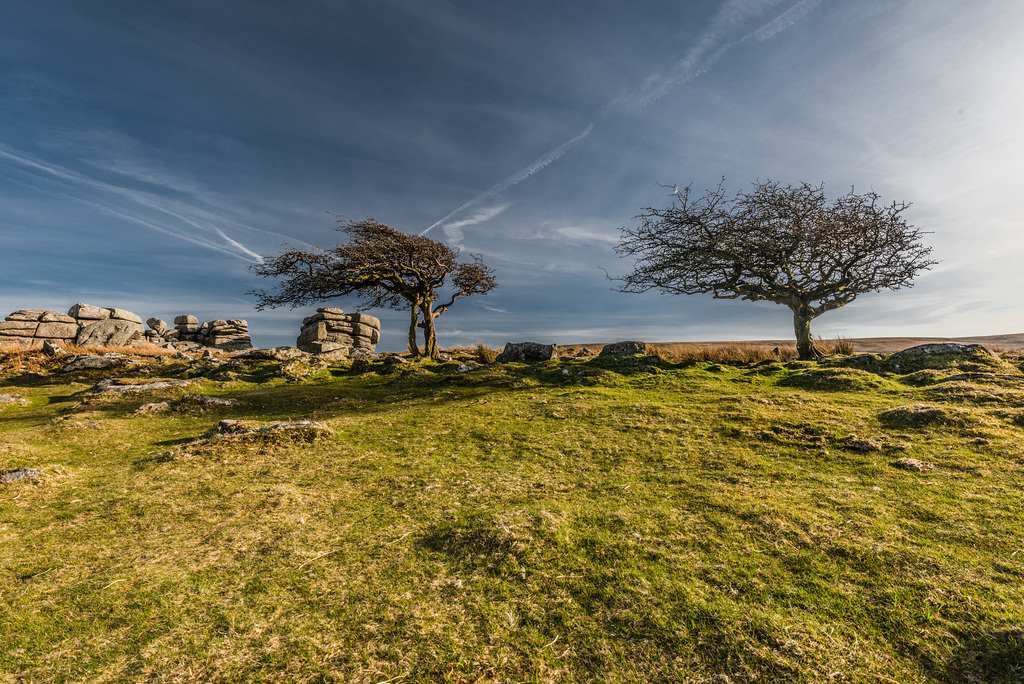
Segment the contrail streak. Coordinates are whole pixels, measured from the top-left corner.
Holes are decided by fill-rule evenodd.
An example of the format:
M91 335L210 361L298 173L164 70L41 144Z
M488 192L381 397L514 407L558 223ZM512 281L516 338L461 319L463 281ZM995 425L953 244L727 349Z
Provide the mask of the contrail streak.
M661 98L673 89L700 76L711 68L723 55L736 46L751 39L763 41L790 27L819 5L823 0L801 0L767 23L736 40L722 42L726 34L737 25L778 4L784 0L727 0L712 19L708 27L682 59L674 64L669 75L652 74L645 79L638 93L613 100L599 110L598 117L605 118L614 110L639 110ZM595 125L591 123L582 133L541 157L528 167L493 186L456 209L421 232L423 235L481 201L518 184L541 170L562 156L574 145L589 135Z
M500 193L509 188L527 179L561 157L574 145L588 136L595 125L591 122L583 132L553 150L542 156L526 168L498 183L467 202L421 232L421 236L458 214L482 200Z
M815 9L821 4L822 0L802 0L802 1L752 33L750 36L759 41L764 41L769 39L778 33L788 28Z
M221 230L214 225L198 221L144 193L89 178L55 165L43 163L25 156L0 147L0 158L6 159L24 167L73 184L103 191L126 198L140 205L174 218L200 231L213 232L227 243L228 248L198 237L127 214L96 202L64 193L60 193L66 196L169 236L244 260L258 262L262 260L261 256L237 241L230 238Z

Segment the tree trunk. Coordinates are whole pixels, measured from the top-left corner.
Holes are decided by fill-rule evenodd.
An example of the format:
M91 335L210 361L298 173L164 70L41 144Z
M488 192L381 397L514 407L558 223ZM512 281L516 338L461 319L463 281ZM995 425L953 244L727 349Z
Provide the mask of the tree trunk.
M793 308L794 316L794 322L798 355L799 360L813 360L821 357L821 353L815 347L810 328L810 324L814 317L807 311L807 307Z
M425 343L424 355L436 360L440 352L437 345L436 332L434 324L434 316L432 310L432 299L425 299L421 305L421 309L423 320L424 339Z
M410 354L414 357L420 356L420 351L417 342L417 326L419 310L417 305L414 303L411 307L411 319L408 340L408 346Z

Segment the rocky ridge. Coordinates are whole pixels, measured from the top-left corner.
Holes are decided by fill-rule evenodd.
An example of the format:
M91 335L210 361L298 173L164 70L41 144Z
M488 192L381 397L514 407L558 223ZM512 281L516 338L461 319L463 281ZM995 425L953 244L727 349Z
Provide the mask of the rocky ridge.
M66 344L95 347L124 347L140 342L147 342L160 346L191 350L207 347L228 351L242 351L252 348L247 322L241 319L217 320L200 324L196 316L184 315L175 318L175 327L171 330L161 319L151 318L147 321L150 330L145 329L141 318L134 313L115 307L101 307L76 302L66 314L50 310L22 309L9 314L0 324L0 345L13 345L23 349L44 348L57 349Z

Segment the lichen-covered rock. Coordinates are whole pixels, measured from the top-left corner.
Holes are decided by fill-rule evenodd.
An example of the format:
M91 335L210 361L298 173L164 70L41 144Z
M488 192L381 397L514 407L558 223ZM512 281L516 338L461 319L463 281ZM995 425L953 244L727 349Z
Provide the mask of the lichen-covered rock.
M277 348L259 349L253 349L232 357L238 359L271 360L284 362L308 356L308 352L303 351L295 347L275 347Z
M131 312L115 307L106 307L112 319L129 321L138 324L141 328L142 324L142 318Z
M98 307L82 303L75 303L68 311L68 316L78 320L102 320L110 318L110 309Z
M227 320L221 319L200 323L196 316L184 314L174 317L175 329L161 332L161 336L165 341L175 343L192 343L225 351L242 351L253 349L247 322L243 319L235 319ZM150 325L155 331L162 322L156 319L150 319Z
M106 370L121 367L126 365L130 362L127 358L118 356L114 357L106 356L88 355L77 355L71 358L68 363L61 368L61 372L70 372L92 370Z
M223 397L217 397L195 394L185 394L181 399L181 403L211 406L233 407L239 405L239 401L235 399Z
M127 346L143 338L143 330L141 324L130 320L108 318L90 323L79 330L75 343L80 346L107 346L120 347Z
M11 483L23 480L37 479L42 477L42 472L36 469L30 468L16 468L12 469L0 469L0 483Z
M0 323L0 335L4 336L17 337L34 338L38 327L38 323L34 321L14 320L6 320Z
M35 332L35 337L49 339L75 339L79 331L79 326L77 322L70 323L64 322L40 322Z
M320 307L315 314L304 319L296 344L299 349L312 353L322 353L346 348L354 350L363 349L373 352L380 337L380 321L376 318L363 313L346 314L340 309L332 307Z
M307 355L303 357L284 362L281 366L278 372L279 375L293 380L302 380L327 370L328 366L327 362L315 356Z
M67 353L63 348L56 343L49 340L43 342L42 351L47 356L54 357L66 355Z
M47 312L43 310L27 309L23 309L11 313L4 319L7 321L27 321L36 322Z
M117 379L108 378L97 383L90 391L94 393L108 393L131 394L150 391L184 387L192 384L193 380L163 380L151 382L132 384L120 384Z
M599 355L601 356L614 355L626 355L647 354L647 346L645 342L639 341L623 341L604 345Z
M517 343L507 343L502 352L494 359L498 363L523 362L527 363L547 361L557 356L557 345L552 344L548 345L529 341Z

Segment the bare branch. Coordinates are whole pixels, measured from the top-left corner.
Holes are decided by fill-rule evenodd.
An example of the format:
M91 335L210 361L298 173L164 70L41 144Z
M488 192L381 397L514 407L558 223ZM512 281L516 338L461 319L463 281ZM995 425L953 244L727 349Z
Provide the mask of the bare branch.
M618 279L621 292L659 291L675 294L711 294L715 298L771 301L789 306L795 314L801 357L814 354L808 326L812 318L847 304L861 293L912 286L913 276L936 263L929 258L932 249L921 244L923 232L908 224L902 214L911 206L905 203L883 204L875 192L856 194L853 190L830 203L825 197L823 184L813 186L806 183L784 186L771 180L754 183L752 190L726 199L723 183L696 199L689 188L672 187L673 204L664 209L646 208L638 217L639 225L622 228L618 254L635 259L633 272Z
M346 234L349 241L326 250L316 249L302 250L290 247L251 267L257 275L280 280L276 291L254 290L247 293L257 297L257 310L288 305L293 308L349 295L358 297L362 308L386 307L412 310L410 350L415 352L415 328L420 315L431 318L438 316L459 297L487 293L496 287L492 269L483 264L480 255L472 255L473 262L459 263L459 251L429 237L405 234L371 218L353 222L336 215L337 230ZM450 276L453 291L449 302L432 311L427 303L437 300L437 290L445 286ZM424 322L427 352L433 356L437 348L433 325Z

